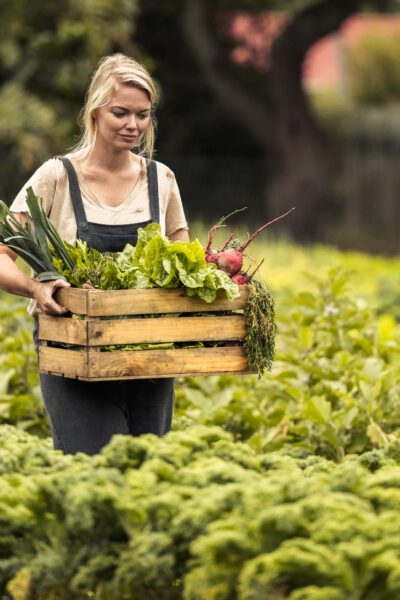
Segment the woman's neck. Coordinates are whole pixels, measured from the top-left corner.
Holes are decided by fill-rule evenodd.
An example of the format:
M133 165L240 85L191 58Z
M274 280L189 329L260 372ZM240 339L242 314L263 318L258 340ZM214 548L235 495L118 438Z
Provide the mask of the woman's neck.
M78 159L86 168L94 168L112 172L124 171L130 169L136 162L140 163L140 157L136 156L129 150L125 150L117 152L101 147L94 145L90 150L85 153L82 157Z

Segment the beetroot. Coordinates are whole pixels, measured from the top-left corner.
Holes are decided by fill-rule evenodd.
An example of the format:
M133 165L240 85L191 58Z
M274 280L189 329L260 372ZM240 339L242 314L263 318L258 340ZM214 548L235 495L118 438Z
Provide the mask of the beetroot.
M244 272L240 272L235 274L231 276L232 281L238 285L243 285L250 282L254 275L263 263L264 262L264 258L263 258L251 274L248 274L248 269Z
M242 269L243 263L243 255L240 249L232 248L224 251L220 251L217 262L219 268L224 271L231 275L237 274Z
M258 265L252 275L247 275L247 272L242 273L244 251L247 247L263 229L292 212L295 208L291 208L290 210L268 222L257 230L243 243L232 241L234 236L230 235L228 239L218 252L211 249L211 245L214 239L216 233L226 219L239 211L235 211L226 216L221 218L216 225L214 225L210 231L207 244L205 250L206 258L207 262L215 263L219 268L229 274L233 281L241 285L250 281L254 274L261 265L263 261Z

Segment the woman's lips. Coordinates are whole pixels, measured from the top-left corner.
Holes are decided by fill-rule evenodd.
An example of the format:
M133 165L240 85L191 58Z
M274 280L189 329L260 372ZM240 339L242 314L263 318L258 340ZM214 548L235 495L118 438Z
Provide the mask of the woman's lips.
M123 134L119 134L122 138L128 141L133 141L138 137L135 135Z

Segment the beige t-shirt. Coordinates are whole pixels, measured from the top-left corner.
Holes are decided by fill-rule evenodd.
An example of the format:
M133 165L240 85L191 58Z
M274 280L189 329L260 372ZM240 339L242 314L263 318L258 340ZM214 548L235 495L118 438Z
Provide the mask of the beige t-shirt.
M67 173L63 164L59 159L53 158L45 162L32 176L16 196L10 208L11 212L27 212L26 197L26 189L31 186L36 195L42 200L42 205L46 213L56 228L61 238L70 243L76 242L77 226L71 200ZM94 223L113 225L117 225L137 223L148 221L151 217L148 192L147 172L144 158L138 180L128 197L116 207L111 207L94 195L85 183L73 154L66 154L67 158L71 159L76 170L87 220ZM163 234L169 236L180 229L188 229L177 183L173 172L165 165L156 161L158 179L161 229Z
M10 207L11 212L28 212L26 201L26 189L31 186L36 195L42 200L42 206L63 240L73 244L76 240L77 226L70 196L68 177L63 163L59 159L53 158L47 161L36 171L19 192ZM109 206L91 192L85 184L77 163L74 159L74 154L66 154L67 158L71 159L76 170L87 220L94 223L113 225L131 224L148 221L151 217L148 191L147 172L145 160L141 158L142 166L138 180L128 197L119 205L115 207ZM156 162L157 167L160 213L160 223L163 234L168 236L180 229L188 229L176 180L172 171L162 163ZM34 317L37 313L35 301L31 300L27 311Z

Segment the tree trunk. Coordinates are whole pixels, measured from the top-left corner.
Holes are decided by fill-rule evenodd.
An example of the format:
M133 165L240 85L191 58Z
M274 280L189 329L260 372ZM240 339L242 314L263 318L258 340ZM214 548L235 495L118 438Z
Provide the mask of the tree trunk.
M302 86L302 71L304 58L307 51L317 40L337 29L343 20L356 9L357 0L326 0L308 8L296 16L273 45L271 57L271 68L269 74L273 110L276 148L268 190L268 202L272 213L280 212L294 205L298 205L298 211L293 217L293 229L296 239L314 239L317 233L331 189L333 166L329 141L320 129L310 108L308 100Z
M321 218L319 214L324 208L324 200L329 192L332 169L328 142L315 121L302 86L302 67L305 54L312 44L325 35L337 29L342 21L356 9L357 0L325 0L318 2L297 14L275 43L272 50L270 71L267 75L268 90L264 103L254 96L242 83L229 59L221 50L221 45L215 33L212 4L204 0L186 0L182 23L188 45L194 54L208 84L223 105L264 149L267 162L268 185L266 202L269 214L273 216L296 204L298 209L291 220L291 229L297 239L314 239Z

